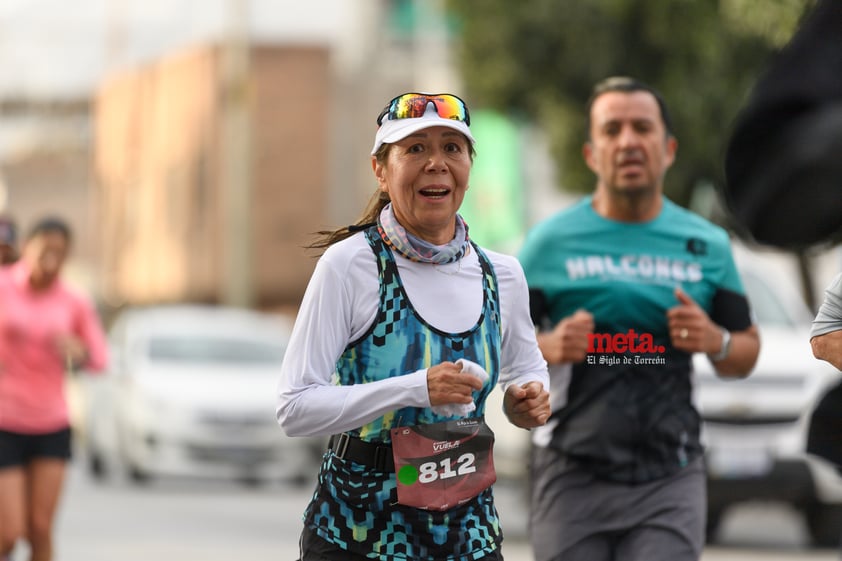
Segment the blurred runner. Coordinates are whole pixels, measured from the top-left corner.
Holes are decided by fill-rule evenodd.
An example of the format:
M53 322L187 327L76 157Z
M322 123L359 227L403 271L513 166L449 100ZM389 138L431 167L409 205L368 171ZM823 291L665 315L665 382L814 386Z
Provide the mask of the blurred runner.
M524 429L539 426L550 416L547 369L538 347L529 314L529 295L518 260L483 249L469 239L467 226L458 212L468 186L474 153L468 109L462 100L451 94L406 93L391 100L380 115L370 162L379 187L364 217L356 225L325 233L313 247L325 248L306 291L282 367L277 413L280 424L290 436L332 435L313 497L305 513L301 544L302 561L346 561L370 559L385 561L473 561L502 559L500 548L503 537L491 487L495 479L492 451L493 435L482 419L488 394L499 384L505 392L504 408L510 422Z
M704 351L720 375L740 377L749 374L758 356L759 341L725 231L668 200L663 195L663 177L674 161L677 145L664 101L654 89L632 78L614 77L597 84L588 105L589 138L582 151L596 178L595 194L538 225L527 236L520 256L530 289L533 320L544 329L537 339L550 368L552 417L547 424L533 430L531 537L537 561L696 561L704 545L706 510L705 472L699 438L700 418L691 401L691 354Z
M103 369L106 363L106 345L102 328L91 303L62 282L60 275L71 246L71 230L62 220L47 219L37 223L24 242L21 259L13 265L0 269L0 559L10 554L19 539L28 540L32 561L49 561L53 555L52 526L63 483L66 464L71 454L71 433L64 386L67 369L82 367L89 370Z

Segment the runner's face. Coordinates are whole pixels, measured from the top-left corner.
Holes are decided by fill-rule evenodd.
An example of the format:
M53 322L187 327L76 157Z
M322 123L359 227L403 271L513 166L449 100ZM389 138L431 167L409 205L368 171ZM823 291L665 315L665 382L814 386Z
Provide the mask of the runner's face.
M381 190L388 192L397 221L410 233L431 243L441 245L449 242L455 234L455 216L464 198L468 185L471 162L469 141L464 135L450 128L437 126L427 128L394 143L389 150L386 161L382 164L373 159L373 168Z
M30 268L32 277L39 285L48 285L58 278L68 254L69 246L67 238L59 232L45 232L35 236L24 245L23 256Z
M595 99L591 108L590 141L584 145L583 153L588 166L597 176L598 187L616 195L650 194L662 192L663 177L673 162L677 145L676 139L668 135L655 97L647 91L629 92L606 92Z

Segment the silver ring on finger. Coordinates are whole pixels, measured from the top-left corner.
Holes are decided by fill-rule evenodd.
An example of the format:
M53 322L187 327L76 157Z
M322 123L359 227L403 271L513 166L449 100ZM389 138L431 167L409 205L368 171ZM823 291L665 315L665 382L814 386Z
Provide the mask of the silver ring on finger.
M685 339L687 338L689 334L689 330L686 328L681 328L679 332L679 336L681 339Z

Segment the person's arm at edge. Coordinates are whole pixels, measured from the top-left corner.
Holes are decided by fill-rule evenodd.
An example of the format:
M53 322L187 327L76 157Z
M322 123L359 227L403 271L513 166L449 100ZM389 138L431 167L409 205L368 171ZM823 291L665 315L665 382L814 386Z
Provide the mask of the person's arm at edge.
M814 357L829 363L839 370L842 370L842 272L833 279L825 290L824 299L812 324L810 343Z
M842 329L811 337L810 343L814 358L828 362L838 370L842 370Z

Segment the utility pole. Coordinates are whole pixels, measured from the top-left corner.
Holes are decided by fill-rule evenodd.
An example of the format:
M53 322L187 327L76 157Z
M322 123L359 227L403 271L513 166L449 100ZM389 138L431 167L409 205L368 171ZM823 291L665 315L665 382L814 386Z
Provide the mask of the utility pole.
M222 160L222 238L223 242L222 261L223 278L222 287L222 302L227 305L249 307L254 304L253 274L253 248L250 221L252 198L252 152L249 15L248 0L229 0L227 32L223 42L222 55Z

